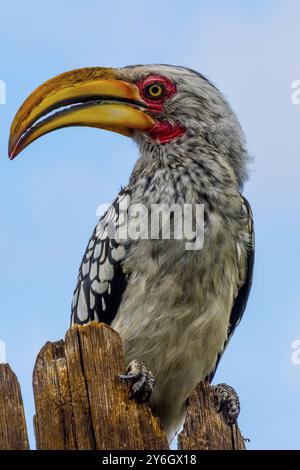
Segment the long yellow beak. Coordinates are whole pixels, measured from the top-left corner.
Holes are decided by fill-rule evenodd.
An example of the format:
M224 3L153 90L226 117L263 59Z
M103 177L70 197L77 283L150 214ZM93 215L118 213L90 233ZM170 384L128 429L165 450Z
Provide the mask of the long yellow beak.
M97 67L80 69L62 74L44 83L29 96L18 111L12 123L9 142L9 156L12 160L25 148L31 143L43 135L60 128L72 126L86 126L110 130L129 136L132 135L133 130L149 131L154 125L155 121L147 112L147 107L140 96L138 87L134 84L126 82L119 77L117 70Z

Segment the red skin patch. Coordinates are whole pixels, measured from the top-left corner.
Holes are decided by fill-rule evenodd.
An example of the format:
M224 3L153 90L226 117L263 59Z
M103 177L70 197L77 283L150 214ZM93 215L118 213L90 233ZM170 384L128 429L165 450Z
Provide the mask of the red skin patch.
M166 121L158 121L154 126L148 133L152 139L157 141L162 144L168 143L172 140L185 134L186 130L179 124L175 124L173 125Z
M149 76L143 81L138 83L140 94L143 99L143 101L147 103L147 108L153 113L160 113L163 109L165 101L173 96L177 91L174 83L166 77L154 74ZM162 144L167 143L174 139L183 135L187 131L179 124L171 124L167 121L157 121L153 128L148 133L152 139ZM165 92L161 99L151 99L151 97L146 96L144 92L149 85L158 82L164 86Z

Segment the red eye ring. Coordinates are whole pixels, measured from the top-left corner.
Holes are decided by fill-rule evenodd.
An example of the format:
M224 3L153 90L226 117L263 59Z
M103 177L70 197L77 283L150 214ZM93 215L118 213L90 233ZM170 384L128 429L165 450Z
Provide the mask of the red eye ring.
M176 93L176 87L174 83L169 79L165 77L158 75L150 75L145 79L138 84L141 96L147 103L150 107L158 110L161 109L162 105L165 101Z

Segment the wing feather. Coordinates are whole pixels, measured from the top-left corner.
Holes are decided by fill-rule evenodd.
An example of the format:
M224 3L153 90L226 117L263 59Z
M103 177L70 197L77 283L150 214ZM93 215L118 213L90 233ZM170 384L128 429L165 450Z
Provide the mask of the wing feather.
M237 287L238 293L235 299L231 313L229 327L228 336L223 349L218 356L214 370L211 373L206 379L210 382L212 381L221 358L236 328L239 324L245 311L252 284L255 253L255 239L253 217L251 207L249 203L245 197L241 196L242 200L243 208L246 214L247 219L247 223L244 234L248 241L248 246L246 264L244 258L241 254L241 247L237 243L238 266L240 283Z
M83 324L93 320L99 321L111 324L117 312L119 306L121 302L122 296L127 284L127 278L123 271L121 263L125 256L125 246L120 244L111 236L112 230L116 229L119 224L120 215L119 210L120 199L128 195L128 191L126 188L121 190L117 198L100 220L97 225L89 242L80 267L79 272L77 285L73 296L71 322L72 324L76 323Z

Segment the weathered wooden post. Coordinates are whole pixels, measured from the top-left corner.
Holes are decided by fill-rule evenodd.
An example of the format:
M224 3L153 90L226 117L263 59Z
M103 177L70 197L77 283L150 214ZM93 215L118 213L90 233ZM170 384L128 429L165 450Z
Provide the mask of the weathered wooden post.
M36 407L35 428L37 445L37 449L131 449L168 449L168 444L157 418L153 417L148 405L138 404L133 400L129 400L128 387L117 375L124 373L125 365L120 336L106 324L93 322L85 326L73 326L67 333L64 342L47 343L38 356L34 370L33 383Z
M33 375L33 385L36 409L34 424L37 449L44 450L56 449L65 450L165 450L169 449L168 442L157 418L153 416L148 404L139 404L129 398L128 385L118 378L119 374L124 373L125 365L120 336L104 323L93 322L83 326L73 326L66 334L65 339L54 343L47 342L37 357ZM221 414L216 412L212 390L208 383L200 383L190 397L185 424L178 441L180 450L245 449L244 442L237 427L228 425ZM21 393L17 378L8 365L0 365L0 449L29 449Z
M239 429L236 425L228 426L222 413L217 413L212 389L207 382L200 382L190 397L184 427L178 438L178 443L179 449L186 450L245 450L244 440L241 435Z
M22 398L20 388L17 377L12 371L8 364L0 364L0 450L8 450L12 449L19 450L25 450L29 449L28 439L24 412Z

